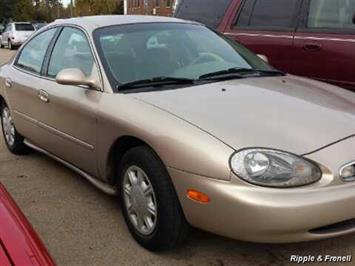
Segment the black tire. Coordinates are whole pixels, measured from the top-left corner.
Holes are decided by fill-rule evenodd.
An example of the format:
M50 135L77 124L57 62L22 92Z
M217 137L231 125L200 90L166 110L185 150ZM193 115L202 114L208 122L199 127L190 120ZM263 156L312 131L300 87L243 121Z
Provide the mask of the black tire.
M4 103L2 103L0 107L0 117L2 129L2 131L5 143L7 147L10 152L17 155L21 155L28 154L31 150L29 147L24 144L24 137L19 134L15 128L14 141L12 144L8 143L8 142L5 136L4 124L3 117L3 113L6 107L7 108L9 107Z
M131 149L124 155L119 166L118 172L120 180L119 182L120 188L119 196L123 214L127 225L132 236L141 246L151 251L159 251L171 249L183 242L187 235L189 230L189 226L185 218L175 190L169 175L165 167L155 152L148 147L140 146ZM129 218L127 209L124 202L123 191L123 178L127 170L132 166L136 166L142 169L147 175L154 190L157 206L157 216L155 229L150 235L142 235L135 227Z

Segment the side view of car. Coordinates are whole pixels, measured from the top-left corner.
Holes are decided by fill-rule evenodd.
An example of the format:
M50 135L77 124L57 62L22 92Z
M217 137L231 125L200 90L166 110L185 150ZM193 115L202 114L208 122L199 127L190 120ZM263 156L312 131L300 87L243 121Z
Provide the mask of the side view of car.
M0 48L6 46L11 50L22 45L31 35L35 30L34 26L30 23L24 22L16 22L12 23L9 23L6 27L4 31L1 36Z
M276 70L246 48L199 23L174 18L143 16L94 16L59 20L37 31L21 48L11 61L0 68L0 115L3 135L8 150L15 154L26 154L32 149L43 153L71 168L106 193L117 196L129 231L138 244L152 251L173 248L187 237L190 225L217 234L237 239L260 242L291 242L317 240L355 232L355 122L355 94L347 90L325 83L295 76Z
M244 45L257 54L262 54L267 56L271 65L283 71L320 80L353 90L355 90L355 76L353 72L355 65L355 0L223 0L219 1L209 0L180 0L175 16L180 18L199 21L223 33L230 38Z

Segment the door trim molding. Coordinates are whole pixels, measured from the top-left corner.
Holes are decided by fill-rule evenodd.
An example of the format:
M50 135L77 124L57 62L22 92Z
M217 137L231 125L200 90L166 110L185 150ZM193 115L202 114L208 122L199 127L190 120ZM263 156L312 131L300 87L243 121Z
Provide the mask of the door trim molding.
M256 37L260 37L277 38L281 38L292 39L294 38L293 35L279 34L281 35L275 34L271 34L263 33L265 34L259 33L252 33L234 32L226 32L225 35L230 36L241 36Z
M304 35L297 35L296 34L295 39L306 40L326 41L346 42L355 42L355 39L345 38L329 38L325 37L307 36L306 34Z
M299 35L295 34L295 36L291 35L282 34L278 35L276 34L250 33L244 33L242 32L238 33L228 32L224 35L231 36L238 36L257 37L278 38L294 39L303 40L310 40L325 41L346 42L355 42L355 39L347 38L339 38L333 37L335 38L329 37L330 38L324 37L311 36L306 33Z
M57 130L57 129L47 125L18 111L14 110L14 114L15 113L24 119L49 132L57 136L61 137L74 143L87 149L87 150L94 151L95 149L96 148L92 145L79 139L61 131Z

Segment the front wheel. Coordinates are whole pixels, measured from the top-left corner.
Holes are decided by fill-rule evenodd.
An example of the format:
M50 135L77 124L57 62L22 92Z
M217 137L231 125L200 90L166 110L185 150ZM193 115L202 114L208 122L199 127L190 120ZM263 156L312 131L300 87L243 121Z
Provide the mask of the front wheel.
M119 170L120 184L120 200L124 217L131 234L140 245L149 250L154 251L171 249L184 240L187 235L189 227L184 216L174 188L166 169L158 157L152 150L147 147L142 146L133 148L126 153L122 159Z
M16 130L10 110L8 106L4 103L0 106L1 116L1 120L2 130L5 142L10 152L14 154L19 155L27 154L30 150L30 148L24 144L24 137L19 134Z

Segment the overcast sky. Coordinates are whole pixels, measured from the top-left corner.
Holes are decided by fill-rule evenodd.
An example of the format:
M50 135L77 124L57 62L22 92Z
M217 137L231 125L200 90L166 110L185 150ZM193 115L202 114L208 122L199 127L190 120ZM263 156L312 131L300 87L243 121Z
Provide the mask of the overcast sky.
M62 0L63 5L66 6L70 3L70 0Z

